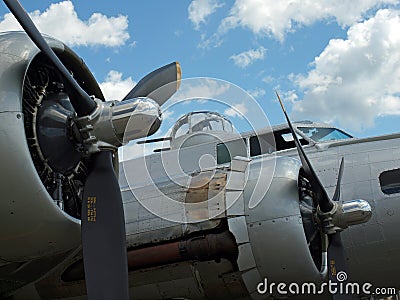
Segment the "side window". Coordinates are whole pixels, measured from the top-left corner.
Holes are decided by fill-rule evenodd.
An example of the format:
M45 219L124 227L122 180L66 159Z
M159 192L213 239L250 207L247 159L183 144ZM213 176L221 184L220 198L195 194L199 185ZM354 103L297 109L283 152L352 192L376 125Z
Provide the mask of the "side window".
M223 143L219 143L221 144L217 144L217 164L221 164L229 162L231 160L230 157L229 152L227 146Z
M259 155L261 155L261 145L259 140L257 136L253 136L251 137L250 138L250 155L251 157Z
M395 169L393 170L385 171L380 174L379 178L381 189L383 193L388 194L400 193L400 169Z
M217 164L221 164L225 163L230 162L233 157L238 156L247 157L247 152L246 139L240 139L238 140L230 141L223 143L221 143L217 144L216 148L217 152Z
M288 149L295 148L295 144L292 136L289 129L283 129L285 130L281 130L274 132L275 141L276 145L276 151L284 150ZM299 140L302 145L308 145L308 142L304 139L299 136Z
M250 155L251 157L263 154L269 154L275 152L275 146L274 137L272 133L267 133L267 134L252 136L250 138Z

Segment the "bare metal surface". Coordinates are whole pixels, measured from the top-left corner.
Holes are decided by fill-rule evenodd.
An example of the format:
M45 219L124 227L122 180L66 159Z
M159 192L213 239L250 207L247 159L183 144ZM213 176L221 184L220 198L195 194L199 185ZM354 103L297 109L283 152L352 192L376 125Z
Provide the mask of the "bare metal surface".
M227 259L232 261L236 261L238 252L236 243L231 233L227 232L216 234L209 234L188 239L159 245L150 245L147 247L129 250L127 254L128 258L128 269L131 271L169 264L184 261L194 260L199 261L205 261L215 259ZM82 280L84 277L82 260L79 260L67 268L61 277L63 281L68 282Z

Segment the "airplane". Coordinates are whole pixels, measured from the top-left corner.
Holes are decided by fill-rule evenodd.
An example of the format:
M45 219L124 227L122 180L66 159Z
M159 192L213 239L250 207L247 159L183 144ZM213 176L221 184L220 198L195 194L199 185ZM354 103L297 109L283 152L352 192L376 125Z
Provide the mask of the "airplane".
M1 34L0 54L1 160L2 179L0 185L3 194L0 206L0 299L176 299L273 299L293 296L271 289L262 294L267 282L279 284L339 282L339 272L353 282L368 283L377 288L387 288L383 294L396 294L399 288L400 235L397 231L400 195L400 134L358 139L337 128L308 121L292 123L283 108L288 123L268 130L238 134L230 120L218 113L209 111L191 112L177 120L169 137L138 142L143 144L162 142L162 147L153 154L119 163L116 149L130 140L144 138L156 132L161 122L160 107L178 90L181 73L179 63L172 63L152 72L141 80L122 101L106 101L90 71L73 51L59 41L40 34L17 1L4 0L29 36L22 32ZM336 293L333 299L346 299L347 295ZM323 294L315 297L331 299L332 295ZM370 297L365 293L358 293L355 298Z

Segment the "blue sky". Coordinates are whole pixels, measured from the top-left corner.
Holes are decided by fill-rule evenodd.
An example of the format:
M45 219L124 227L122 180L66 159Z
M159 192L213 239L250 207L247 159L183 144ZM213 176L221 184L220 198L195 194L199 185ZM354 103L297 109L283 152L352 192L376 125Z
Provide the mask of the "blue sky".
M284 123L284 118L275 97L274 90L279 90L291 115L294 120L306 119L329 122L358 136L367 136L399 132L400 117L400 0L345 0L339 1L279 0L239 0L233 1L211 0L177 1L104 1L29 1L23 0L22 4L32 15L40 30L60 39L73 48L85 61L94 74L109 99L122 97L143 76L154 69L173 61L180 61L182 68L183 78L210 77L233 83L252 95L266 114L271 124ZM184 105L184 108L167 111L165 126L169 126L185 111L214 108L206 103ZM18 29L3 4L0 8L0 31ZM249 112L250 103L239 102L231 104L243 113ZM230 113L232 120L240 119L238 114ZM220 112L230 112L220 108Z

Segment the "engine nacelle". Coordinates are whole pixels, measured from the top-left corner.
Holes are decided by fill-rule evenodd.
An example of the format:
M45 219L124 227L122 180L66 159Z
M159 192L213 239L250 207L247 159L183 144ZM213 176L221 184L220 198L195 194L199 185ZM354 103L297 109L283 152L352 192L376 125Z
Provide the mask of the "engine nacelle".
M38 164L45 161L39 152L32 152L35 148L39 149L37 137L31 134L37 130L37 126L27 126L27 122L36 117L38 108L33 107L33 103L24 103L25 100L36 100L26 95L30 93L36 93L40 96L41 90L31 90L27 88L39 88L35 83L41 77L56 89L63 90L58 75L25 33L21 32L14 32L0 34L0 119L1 126L0 135L0 150L1 172L4 179L0 181L1 198L0 205L0 266L3 260L9 262L22 262L46 256L50 256L63 253L80 245L80 221L64 212L53 199L58 196L49 193L49 185L53 184L57 186L58 177L53 179L48 166L38 173ZM69 69L73 71L74 75L85 90L96 98L103 99L101 91L93 76L80 58L62 43L46 36L46 41ZM49 69L50 78L46 74L32 69L34 65ZM57 151L65 151L60 146Z
M239 198L238 203L244 200L244 216L232 218L229 222L229 228L234 234L239 245L239 254L238 263L239 269L242 273L242 277L250 294L258 295L257 286L266 279L269 283L273 282L277 284L282 282L288 284L294 282L298 283L309 282L318 282L322 280L323 276L320 271L323 267L319 266L314 260L308 246L300 208L298 181L299 171L301 166L300 161L287 157L256 159L249 163L247 170L247 178L243 193L243 199ZM270 186L264 186L270 182Z

